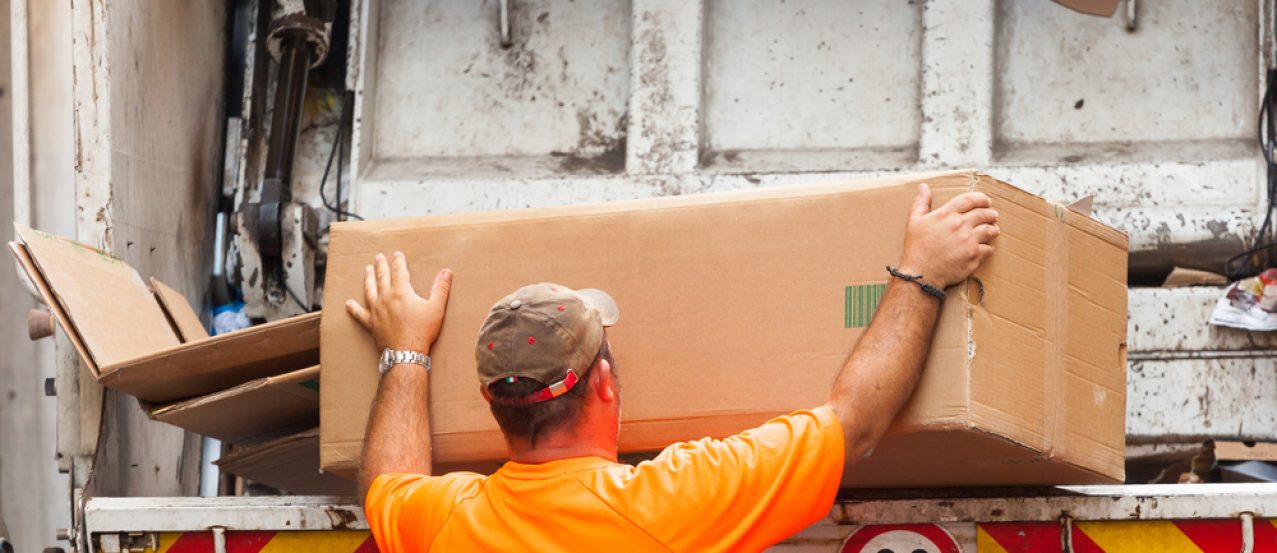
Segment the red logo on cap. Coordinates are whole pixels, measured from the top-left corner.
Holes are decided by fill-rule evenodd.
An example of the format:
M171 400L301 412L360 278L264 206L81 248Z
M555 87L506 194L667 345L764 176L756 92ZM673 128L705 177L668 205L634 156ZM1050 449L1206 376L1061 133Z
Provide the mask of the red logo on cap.
M528 342L530 344L535 344L536 340L534 337L530 336L529 335Z

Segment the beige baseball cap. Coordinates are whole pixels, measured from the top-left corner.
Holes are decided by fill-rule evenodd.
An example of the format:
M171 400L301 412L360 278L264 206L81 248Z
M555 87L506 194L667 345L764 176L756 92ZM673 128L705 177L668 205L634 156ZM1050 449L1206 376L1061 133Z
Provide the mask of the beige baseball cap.
M574 290L554 283L540 283L522 287L496 303L481 326L476 346L476 361L483 394L486 399L507 404L530 404L555 398L572 388L590 367L603 345L604 328L614 325L619 318L619 309L611 296L601 290L591 289ZM532 379L546 387L524 398L493 398L489 386L504 379L514 380L524 378Z

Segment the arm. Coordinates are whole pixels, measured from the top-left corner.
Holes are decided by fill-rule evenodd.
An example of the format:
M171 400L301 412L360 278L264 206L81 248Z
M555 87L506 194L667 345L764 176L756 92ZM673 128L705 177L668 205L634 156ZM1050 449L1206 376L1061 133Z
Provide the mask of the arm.
M358 479L361 505L373 481L383 473L431 474L428 398L428 374L424 367L415 365L396 365L381 378L366 430ZM451 272L445 269L436 274L429 299L420 297L412 287L405 257L397 251L389 263L384 256L377 254L375 265L366 266L365 294L366 308L351 299L346 304L348 313L372 333L379 351L384 348L418 351L428 354L441 328L451 285Z
M828 404L837 414L843 429L847 463L852 464L873 450L913 391L927 356L941 301L924 293L917 285L893 278L870 324L856 345L835 381ZM998 235L997 213L990 208L990 199L982 193L964 193L936 210L930 211L931 194L926 185L921 185L912 207L899 269L908 274L921 274L926 282L942 288L964 281L994 249L989 243Z

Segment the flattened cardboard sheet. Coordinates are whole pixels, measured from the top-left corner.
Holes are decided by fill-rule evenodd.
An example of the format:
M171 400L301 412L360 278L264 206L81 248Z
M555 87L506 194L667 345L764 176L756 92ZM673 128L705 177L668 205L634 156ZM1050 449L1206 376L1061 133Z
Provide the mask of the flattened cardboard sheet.
M319 419L319 366L314 366L281 375L254 380L223 391L157 408L150 412L152 418L200 434L238 445L249 445L315 427Z
M146 284L134 269L119 259L76 242L41 232L16 224L15 230L51 293L45 303L57 303L67 318L61 320L78 334L93 365L105 372L108 365L181 344Z
M319 447L318 428L235 451L214 462L224 471L253 481L298 495L353 495L356 491L356 483L328 473L321 473L319 467Z
M216 337L208 337L184 296L157 281L153 292L133 268L118 259L78 243L15 224L20 243L10 243L10 248L100 384L130 394L148 404L163 404L217 392L253 380L316 365L319 359L319 312L312 313L244 329ZM185 345L179 337L187 337Z
M101 383L105 386L123 391L147 402L166 403L214 393L251 380L276 375L299 368L316 365L319 361L319 311L268 323L154 352L119 363L102 367Z
M83 361L89 368L92 374L96 376L99 371L77 331L68 323L69 319L65 311L52 293L25 246L16 242L9 242L8 247L49 308L54 319L67 335Z

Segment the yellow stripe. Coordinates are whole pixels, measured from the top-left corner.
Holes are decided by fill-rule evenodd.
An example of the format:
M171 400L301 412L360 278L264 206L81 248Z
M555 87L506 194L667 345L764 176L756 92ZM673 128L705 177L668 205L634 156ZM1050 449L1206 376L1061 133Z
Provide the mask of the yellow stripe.
M1005 549L992 538L981 526L977 524L977 530L976 549L977 553L1008 553Z
M371 534L367 531L286 531L278 533L259 553L353 553Z
M160 533L158 537L158 543L159 547L158 551L153 552L148 548L145 553L167 553L172 546L183 534L181 533Z
M1202 553L1200 549L1180 530L1171 521L1116 521L1114 522L1077 522L1076 527L1082 531L1107 553Z

